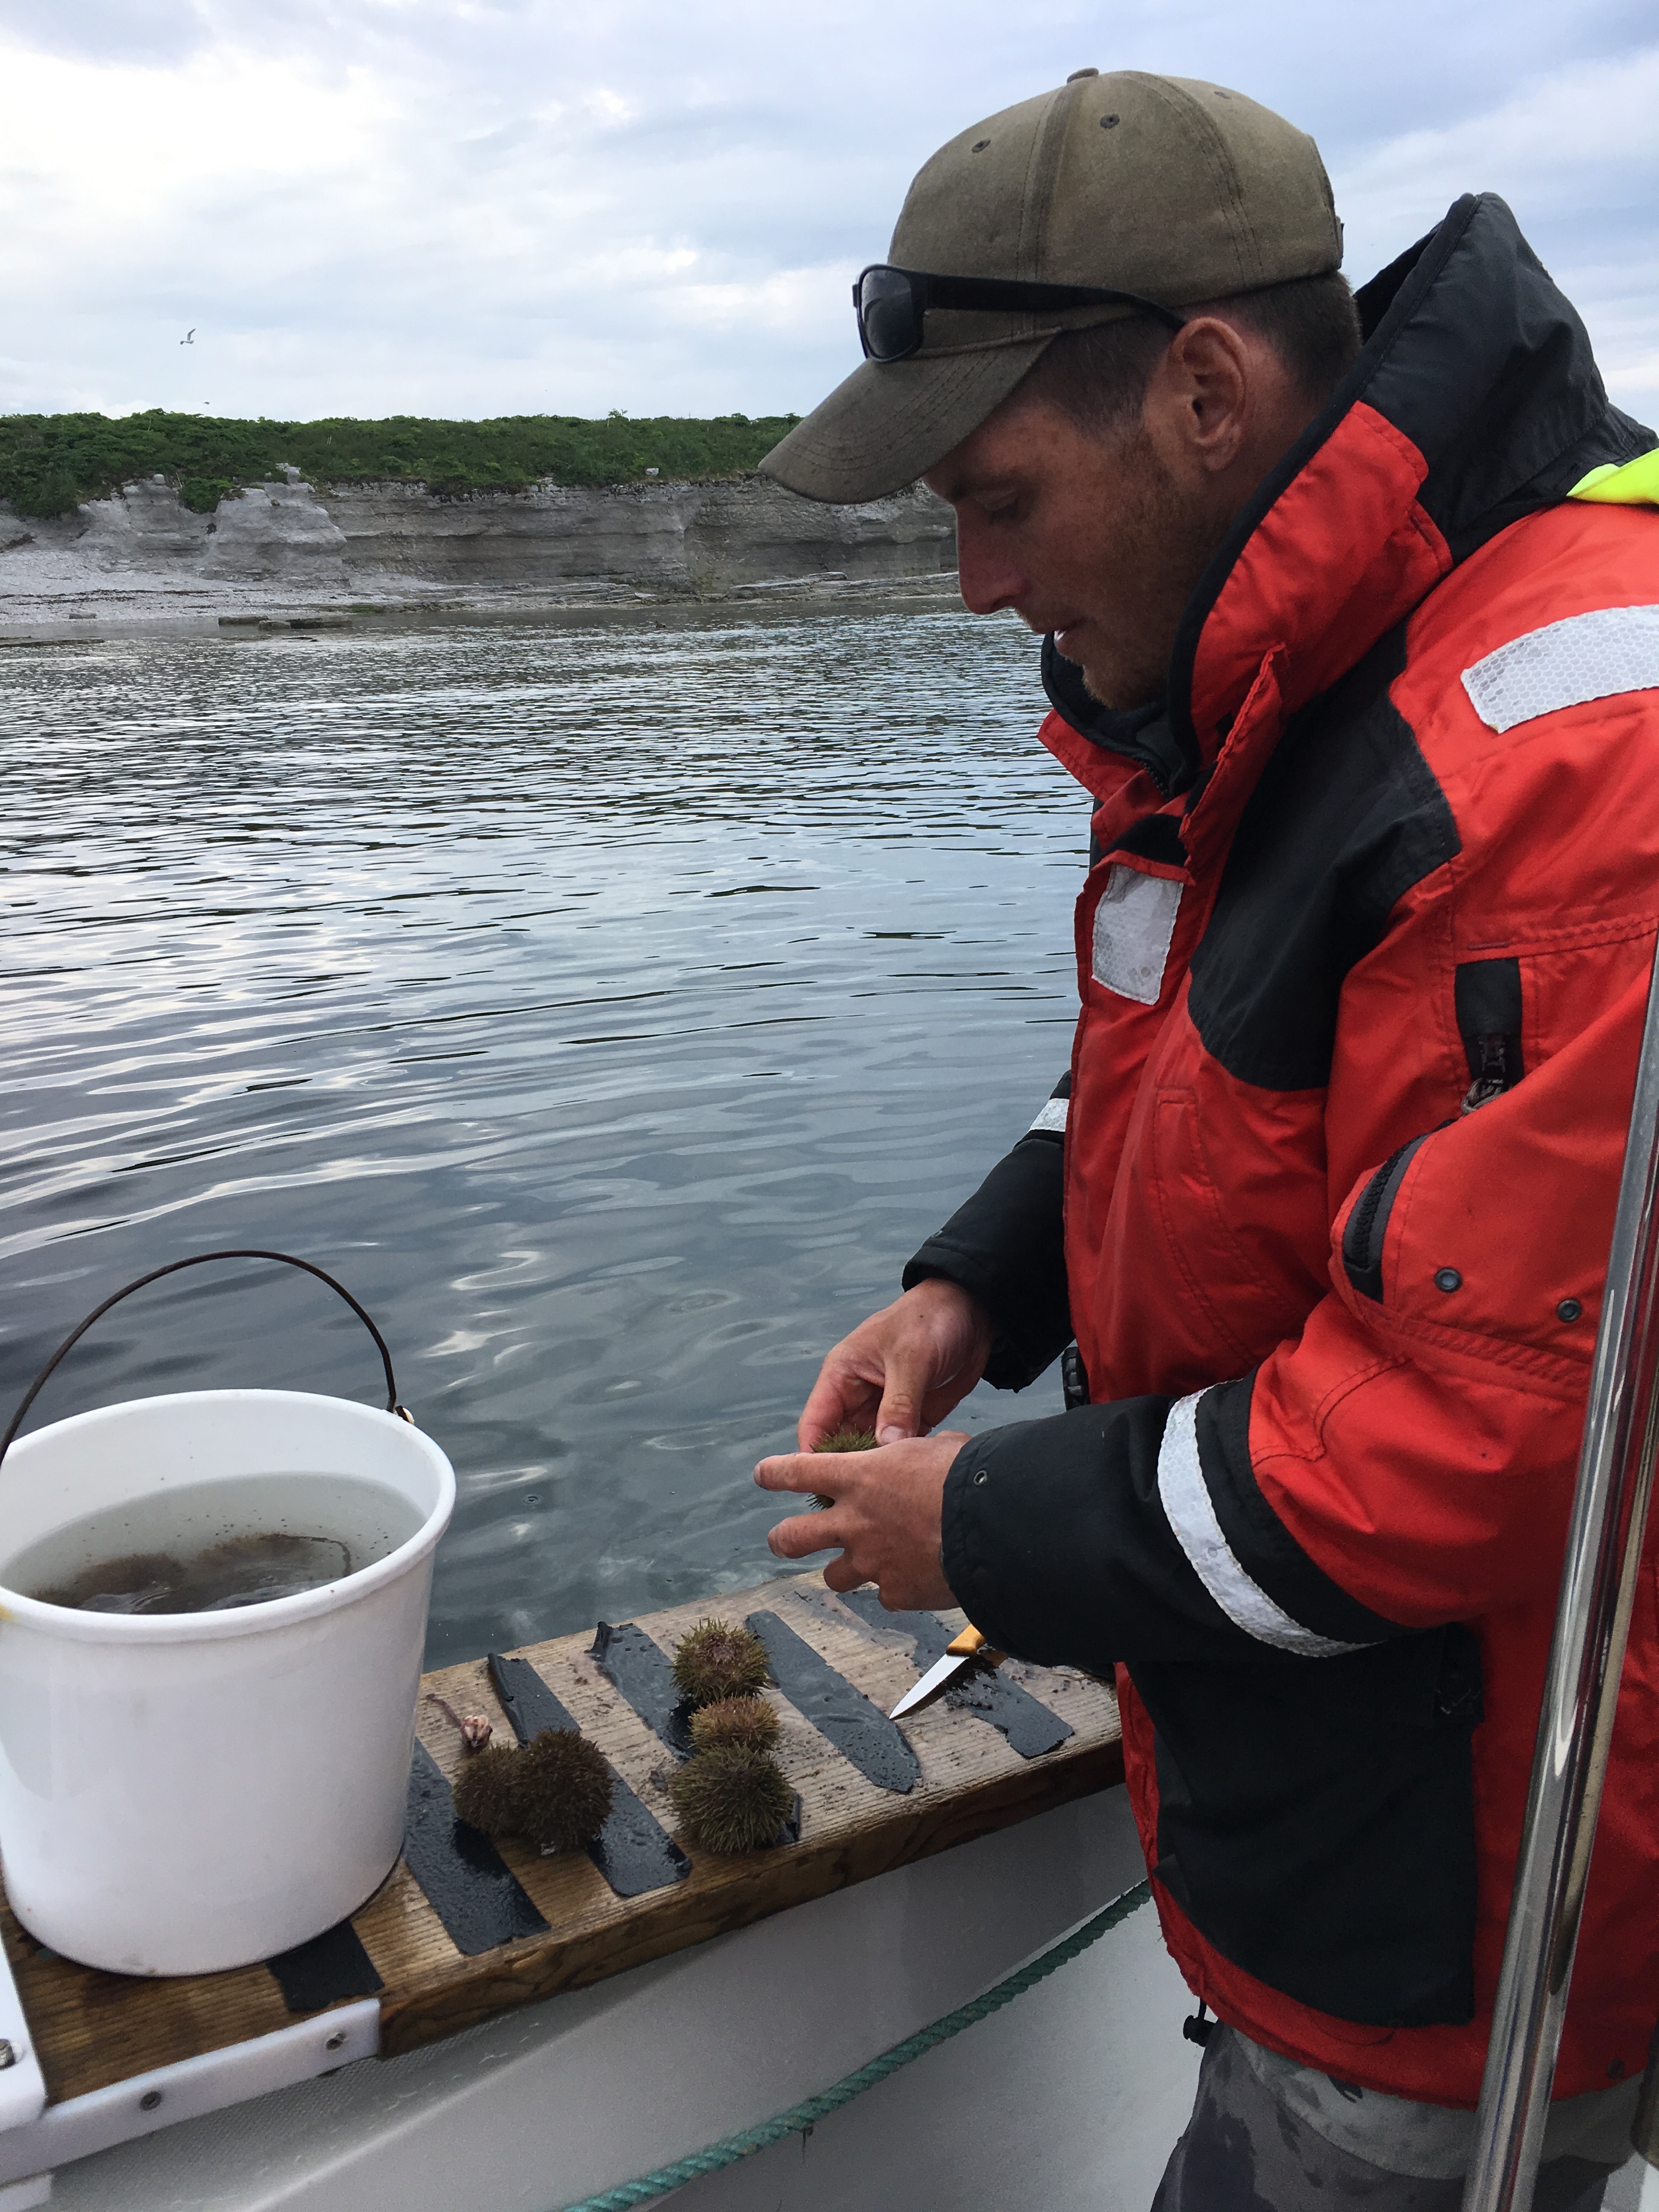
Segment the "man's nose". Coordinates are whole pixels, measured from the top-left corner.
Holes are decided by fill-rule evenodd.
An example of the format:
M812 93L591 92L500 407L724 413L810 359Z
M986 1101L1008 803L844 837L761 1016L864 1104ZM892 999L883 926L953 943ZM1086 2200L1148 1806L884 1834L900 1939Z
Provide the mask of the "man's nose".
M996 535L970 507L957 510L957 539L959 590L964 604L972 613L986 614L1015 605L1027 592L1028 580L1023 568L996 541Z

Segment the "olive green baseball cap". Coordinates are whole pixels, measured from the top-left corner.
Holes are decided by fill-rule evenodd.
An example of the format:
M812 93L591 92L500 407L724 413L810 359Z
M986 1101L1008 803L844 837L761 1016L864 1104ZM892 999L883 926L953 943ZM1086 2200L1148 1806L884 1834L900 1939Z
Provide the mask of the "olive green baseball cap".
M933 274L1115 289L1172 309L1334 270L1341 261L1341 233L1328 177L1314 140L1243 94L1205 82L1139 72L1086 70L960 133L927 161L907 193L888 256L896 267ZM854 502L882 496L913 482L986 420L1060 331L1121 319L1134 307L1100 306L1015 312L930 308L920 350L900 361L866 362L763 459L762 471L794 492L826 502Z

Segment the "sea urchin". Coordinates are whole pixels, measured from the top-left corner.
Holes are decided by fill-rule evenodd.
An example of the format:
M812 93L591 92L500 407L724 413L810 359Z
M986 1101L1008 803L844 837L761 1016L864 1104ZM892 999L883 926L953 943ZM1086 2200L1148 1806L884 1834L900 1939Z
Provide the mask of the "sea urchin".
M694 1845L714 1854L735 1856L774 1842L791 1812L793 1796L781 1766L765 1753L729 1744L698 1753L677 1771L672 1784L672 1802L681 1831Z
M696 1707L720 1700L750 1696L769 1679L765 1646L750 1631L713 1619L703 1620L681 1638L675 1648L672 1666L674 1681L683 1698Z
M492 1836L514 1833L518 1827L517 1791L523 1756L517 1749L486 1748L471 1755L456 1776L452 1790L455 1815L466 1824Z
M815 1453L839 1454L867 1451L877 1448L878 1441L873 1431L844 1428L823 1437L812 1449ZM819 1511L830 1510L836 1501L827 1494L815 1492L811 1494L810 1509Z
M598 1838L612 1808L613 1780L608 1763L598 1747L575 1731L544 1729L517 1755L521 1767L515 1791L518 1831L544 1850L574 1850Z
M770 1751L780 1738L781 1724L777 1713L767 1701L756 1696L721 1700L701 1708L691 1716L690 1734L695 1750L700 1753L730 1745L760 1752Z
M471 1755L454 1779L452 1796L457 1818L493 1837L521 1836L544 1850L574 1849L598 1837L611 1810L613 1786L611 1770L602 1753L574 1730L544 1730L525 1748L486 1748Z

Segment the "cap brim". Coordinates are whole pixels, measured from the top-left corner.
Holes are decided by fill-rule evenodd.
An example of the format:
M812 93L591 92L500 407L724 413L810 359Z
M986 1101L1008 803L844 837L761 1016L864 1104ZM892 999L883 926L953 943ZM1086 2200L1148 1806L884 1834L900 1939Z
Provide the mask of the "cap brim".
M1028 342L938 355L919 354L896 363L866 362L760 461L760 472L805 497L829 503L861 502L887 495L913 483L977 428L1016 386L1055 334L1051 331Z

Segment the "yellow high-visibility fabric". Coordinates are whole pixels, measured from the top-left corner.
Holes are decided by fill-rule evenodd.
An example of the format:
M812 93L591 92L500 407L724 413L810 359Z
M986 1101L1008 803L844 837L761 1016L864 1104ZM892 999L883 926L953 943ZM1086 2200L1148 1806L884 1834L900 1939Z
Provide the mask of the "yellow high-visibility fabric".
M1599 502L1659 505L1659 448L1656 448L1620 466L1604 465L1589 472L1568 494L1569 497Z

